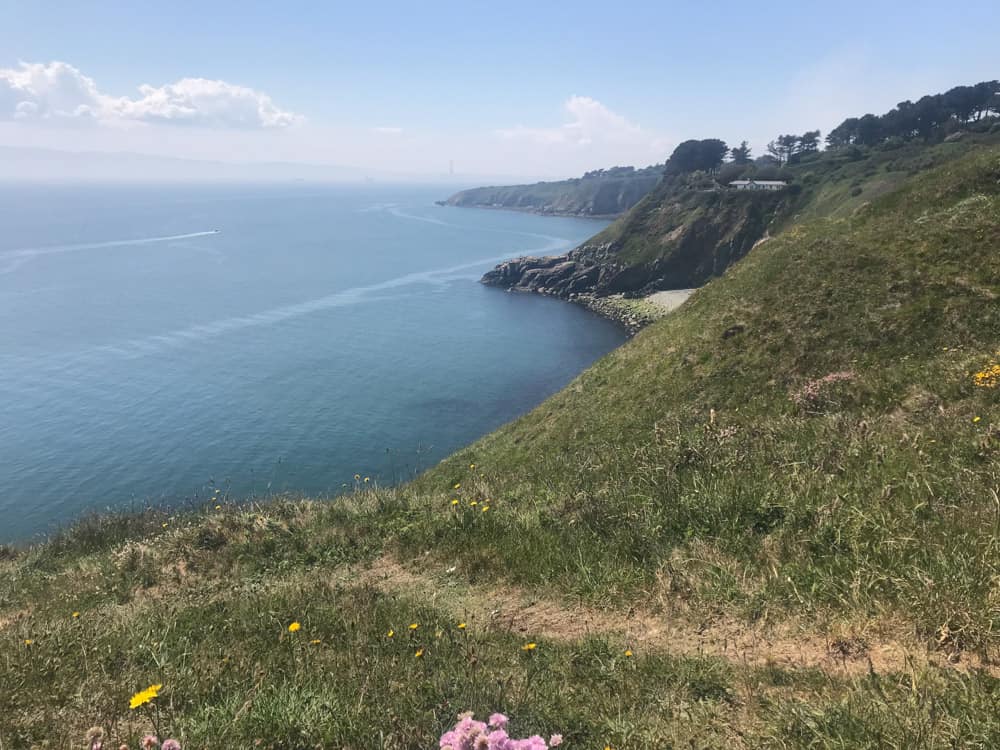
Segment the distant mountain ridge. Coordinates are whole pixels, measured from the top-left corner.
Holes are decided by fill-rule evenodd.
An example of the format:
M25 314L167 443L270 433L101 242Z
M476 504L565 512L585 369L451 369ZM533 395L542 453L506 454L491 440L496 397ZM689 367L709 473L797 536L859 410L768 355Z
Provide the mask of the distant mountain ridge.
M480 187L461 191L437 204L464 207L494 208L529 211L541 214L602 217L617 216L629 210L658 184L663 174L663 164L637 169L630 166L596 170L586 173L581 178L521 185Z

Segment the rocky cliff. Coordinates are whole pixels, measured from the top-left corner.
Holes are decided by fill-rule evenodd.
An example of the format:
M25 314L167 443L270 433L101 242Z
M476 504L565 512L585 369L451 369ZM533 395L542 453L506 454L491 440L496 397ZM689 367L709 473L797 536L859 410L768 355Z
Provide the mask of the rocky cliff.
M637 170L631 167L619 167L591 172L580 178L551 182L541 182L531 185L522 185L476 188L459 192L438 204L465 207L496 208L531 211L544 214L582 216L616 216L629 210L656 186L662 176L662 165Z
M790 198L790 191L771 193L750 193L722 190L700 190L665 182L640 202L630 213L583 245L564 255L545 257L524 257L502 263L483 277L483 283L508 289L544 293L566 298L584 294L637 296L660 290L698 287L743 256L765 235L768 225Z

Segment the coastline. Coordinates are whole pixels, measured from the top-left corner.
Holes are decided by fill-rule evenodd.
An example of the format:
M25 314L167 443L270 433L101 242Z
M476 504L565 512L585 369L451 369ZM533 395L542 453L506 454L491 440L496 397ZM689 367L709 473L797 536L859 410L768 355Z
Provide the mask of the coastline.
M647 326L665 317L682 304L696 290L690 289L655 292L644 297L628 298L621 294L602 297L598 297L587 292L569 296L568 301L583 305L592 311L620 325L630 338Z
M551 295L544 292L511 289L507 289L507 293L541 294L582 306L620 326L630 338L649 325L665 317L682 304L696 289L688 289L659 291L639 298L628 298L621 294L600 297L591 293L578 293L567 296Z
M606 221L613 221L623 216L625 212L609 214L592 214L564 211L550 211L526 207L503 206L483 204L463 205L452 204L445 201L435 201L436 205L448 208L493 210L494 211L511 211L521 213L526 213L540 216L599 220Z

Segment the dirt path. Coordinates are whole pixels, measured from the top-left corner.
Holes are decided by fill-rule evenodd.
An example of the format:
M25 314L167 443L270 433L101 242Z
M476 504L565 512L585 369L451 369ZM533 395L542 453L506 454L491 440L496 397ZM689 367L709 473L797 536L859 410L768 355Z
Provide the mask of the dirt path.
M517 587L469 585L453 569L425 570L383 557L368 569L357 571L355 580L388 593L423 599L451 613L475 628L513 632L529 639L579 640L595 634L619 640L622 649L630 648L638 655L648 650L683 656L703 655L724 658L741 665L756 666L773 665L789 669L815 668L843 676L864 674L871 670L880 673L906 671L923 664L933 663L963 670L978 666L1000 677L997 665L984 665L966 654L954 661L942 653L928 651L925 646L847 629L819 632L790 624L766 630L721 617L705 622L695 622L683 617L635 610L631 612L598 609L547 599Z

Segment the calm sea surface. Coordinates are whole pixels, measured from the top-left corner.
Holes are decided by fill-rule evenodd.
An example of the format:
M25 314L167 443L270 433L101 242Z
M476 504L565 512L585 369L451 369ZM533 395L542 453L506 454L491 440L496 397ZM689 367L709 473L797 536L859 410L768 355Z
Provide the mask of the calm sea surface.
M573 305L535 296L508 294L476 283L481 274L504 257L566 250L604 227L602 222L434 206L449 188L266 186L262 187L0 186L0 542L31 538L92 510L202 500L219 487L237 499L286 492L333 496L359 473L385 484L404 479L540 402L624 339L618 328Z

